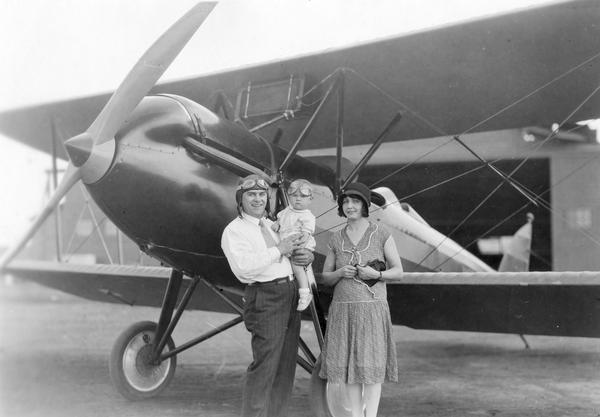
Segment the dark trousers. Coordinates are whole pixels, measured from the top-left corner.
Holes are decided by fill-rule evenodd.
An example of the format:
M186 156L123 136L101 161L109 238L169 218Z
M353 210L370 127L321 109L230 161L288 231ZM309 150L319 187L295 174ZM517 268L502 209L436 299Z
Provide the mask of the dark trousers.
M248 367L243 394L242 417L285 417L294 382L300 327L300 313L296 310L298 299L298 288L295 280L279 284L260 286L247 286L245 292L244 319L246 328L252 335L251 342L253 361Z

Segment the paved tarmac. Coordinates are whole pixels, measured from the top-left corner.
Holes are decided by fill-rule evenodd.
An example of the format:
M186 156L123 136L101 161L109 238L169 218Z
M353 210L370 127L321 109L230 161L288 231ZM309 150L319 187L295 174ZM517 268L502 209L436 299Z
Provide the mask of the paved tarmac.
M241 384L246 367L251 360L248 335L242 324L181 354L174 380L166 391L156 398L140 402L128 402L113 389L109 378L107 362L111 347L120 332L136 321L158 319L158 309L133 307L91 302L31 284L19 283L11 286L0 285L0 416L23 417L51 416L96 417L116 416L131 417L209 416L224 417L237 416L240 405ZM600 417L600 340L579 338L528 337L532 349L526 351L518 336L509 335L422 331L396 326L394 330L401 373L401 383L384 385L379 416L439 416L454 417L475 416L556 417L569 416ZM176 344L180 344L231 318L227 315L201 312L186 312L174 335ZM299 367L291 407L291 417L310 417L309 375ZM303 334L313 346L312 323L303 323Z

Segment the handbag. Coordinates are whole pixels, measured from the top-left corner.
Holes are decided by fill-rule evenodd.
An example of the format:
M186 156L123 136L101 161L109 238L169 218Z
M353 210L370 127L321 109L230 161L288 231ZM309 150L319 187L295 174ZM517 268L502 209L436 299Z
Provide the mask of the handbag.
M386 270L386 263L378 259L376 259L367 263L366 266L368 266L372 268L377 271L382 271ZM371 287L375 284L380 281L379 277L374 279L369 279L361 280L370 287Z

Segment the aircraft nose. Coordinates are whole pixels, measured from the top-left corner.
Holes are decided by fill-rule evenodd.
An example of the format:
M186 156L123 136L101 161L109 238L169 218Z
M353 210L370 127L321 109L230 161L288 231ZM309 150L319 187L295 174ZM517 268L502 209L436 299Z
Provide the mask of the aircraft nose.
M115 140L109 140L99 144L94 144L94 140L90 134L86 132L71 138L64 143L72 164L80 169L81 177L82 181L86 184L91 184L96 182L102 178L109 170L114 158L115 152Z
M81 167L89 158L91 154L93 146L93 140L91 136L87 133L83 133L71 138L65 142L65 146L70 159L75 167Z

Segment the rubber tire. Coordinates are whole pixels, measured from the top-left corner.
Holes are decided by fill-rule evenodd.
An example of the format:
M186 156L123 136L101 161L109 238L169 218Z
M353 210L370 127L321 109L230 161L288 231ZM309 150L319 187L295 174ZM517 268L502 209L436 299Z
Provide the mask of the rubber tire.
M130 383L125 373L123 362L125 352L131 342L142 333L146 333L154 335L157 323L149 321L141 321L133 324L120 334L113 346L109 361L109 373L114 387L125 398L132 401L136 401L151 398L157 395L165 389L171 381L174 375L177 362L176 355L169 358L167 373L163 377L158 386L148 390L140 390ZM176 347L171 337L169 339L164 349L172 350ZM157 368L153 365L148 365L147 369Z

